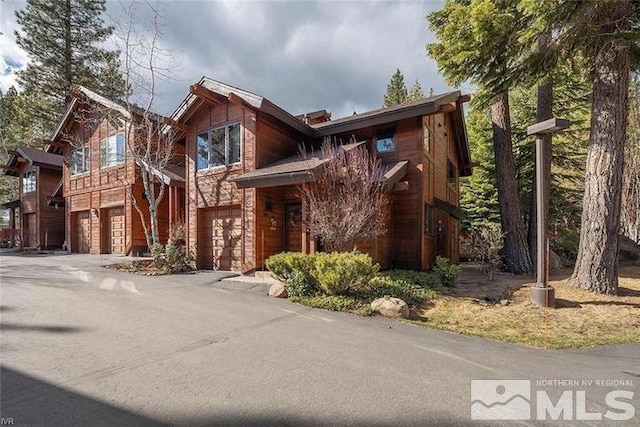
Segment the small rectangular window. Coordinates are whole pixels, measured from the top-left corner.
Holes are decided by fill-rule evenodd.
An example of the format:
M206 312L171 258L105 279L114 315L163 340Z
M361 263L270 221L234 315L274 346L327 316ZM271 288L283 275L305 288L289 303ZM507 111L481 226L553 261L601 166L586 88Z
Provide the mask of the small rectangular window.
M424 152L425 154L429 154L430 150L430 137L429 120L429 116L423 116L422 118L423 132L423 144Z
M241 159L241 127L239 122L213 129L209 131L198 134L197 139L197 168L200 170L219 166L230 165L240 163Z
M29 171L24 174L23 179L23 193L35 192L36 188L36 175L35 171Z
M196 143L197 147L197 169L204 169L209 167L209 135L207 132L198 134Z
M433 208L430 204L426 203L425 202L424 209L424 231L425 235L430 236L434 235L433 234Z
M81 147L72 149L69 154L69 170L71 175L83 174L89 171L90 163L90 159L89 155L90 151L88 146L86 145Z
M100 143L100 164L101 168L112 166L124 163L125 157L124 133L121 132L104 139Z
M447 167L448 181L449 185L454 186L457 184L457 178L458 178L457 174L457 170L456 168L450 160L448 160L447 163Z
M394 136L395 132L392 128L376 132L376 148L378 153L391 152L395 150L395 140Z
M240 149L241 145L240 130L240 124L238 123L228 127L229 143L229 159L228 163L231 164L240 162Z

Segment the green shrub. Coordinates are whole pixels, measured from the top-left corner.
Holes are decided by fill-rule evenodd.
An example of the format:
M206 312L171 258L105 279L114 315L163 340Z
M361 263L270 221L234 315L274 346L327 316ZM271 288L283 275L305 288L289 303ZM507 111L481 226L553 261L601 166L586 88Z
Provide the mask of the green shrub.
M379 269L379 265L374 264L370 256L356 251L347 252L317 253L313 255L314 260L310 275L325 294L332 295L341 295L357 290L359 286L365 284L375 276Z
M359 286L368 282L379 271L379 266L373 262L369 255L355 251L351 252L318 253L309 255L298 253L282 253L269 257L266 261L267 268L278 278L284 282L287 287L291 289L294 295L312 295L319 292L329 295L342 295L353 291Z
M158 244L154 244L151 249L154 265L160 274L170 274L194 270L194 258L192 254L185 246L170 243L165 246Z
M287 290L287 294L291 297L307 297L317 295L319 291L303 272L299 270L293 270L284 281L285 289Z
M449 287L453 287L455 284L459 275L460 270L458 266L450 262L448 258L437 256L433 268L434 272L436 273L442 286Z
M266 267L279 279L285 282L290 278L295 271L303 273L308 280L313 260L310 255L308 255L296 252L284 252L268 257L265 263Z
M403 300L410 306L417 305L421 305L435 298L437 294L433 289L428 289L401 279L392 278L386 275L377 275L369 281L366 290L362 290L361 295L370 300L381 298L386 296L399 298Z
M361 315L371 315L372 311L369 302L354 297L338 295L315 295L317 296L296 297L292 297L291 301L315 308L320 308L333 311L352 312Z
M392 279L399 280L419 286L426 289L437 289L441 286L437 279L432 276L432 274L425 272L410 270L390 270L380 273L383 275Z

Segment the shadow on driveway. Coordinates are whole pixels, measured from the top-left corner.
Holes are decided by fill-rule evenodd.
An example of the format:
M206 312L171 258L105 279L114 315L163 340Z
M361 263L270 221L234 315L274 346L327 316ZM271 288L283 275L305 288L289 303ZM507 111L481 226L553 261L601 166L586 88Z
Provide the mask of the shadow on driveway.
M148 418L77 393L73 392L5 367L0 367L0 380L2 416L5 423L12 421L14 425L114 425L159 426L163 424Z

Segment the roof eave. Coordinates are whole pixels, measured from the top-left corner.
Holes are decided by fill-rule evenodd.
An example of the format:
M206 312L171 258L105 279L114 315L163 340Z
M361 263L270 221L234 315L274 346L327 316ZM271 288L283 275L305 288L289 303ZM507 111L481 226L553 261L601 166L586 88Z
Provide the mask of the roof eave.
M332 124L328 122L320 127L315 128L314 137L323 137L355 130L367 126L375 126L397 121L417 116L432 114L437 113L441 106L457 101L461 96L460 91L456 91L434 100L431 102L422 104L415 106L414 105L388 111L382 111L374 116L364 117L355 117L351 120L339 123Z

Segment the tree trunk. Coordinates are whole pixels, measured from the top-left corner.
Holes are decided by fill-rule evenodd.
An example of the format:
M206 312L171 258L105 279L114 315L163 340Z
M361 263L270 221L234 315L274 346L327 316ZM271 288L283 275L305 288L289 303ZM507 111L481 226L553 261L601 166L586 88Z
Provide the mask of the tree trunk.
M72 66L73 56L71 35L72 25L71 19L72 9L71 0L67 0L65 6L65 17L64 21L65 29L65 42L64 65L64 75L66 87L65 89L66 93L65 97L65 101L67 105L71 102L71 97L68 92L72 88L73 82L73 68Z
M568 283L597 293L616 294L618 283L618 245L620 225L623 155L628 117L628 96L630 65L630 43L625 40L608 38L599 48L595 60L591 125L587 160L579 250L574 272ZM629 29L629 23L624 17L631 13L631 3L627 1L611 2L607 8L607 13L601 15L612 23L603 27L602 32L609 35Z
M537 111L536 118L538 122L544 121L553 117L553 83L551 79L547 79L544 83L538 86L537 91ZM529 217L528 240L529 250L533 264L537 266L537 205L536 201L537 195L537 182L534 175L530 204ZM544 155L543 172L545 187L544 201L545 211L545 218L549 218L549 205L551 189L552 140L552 136L549 134L542 136L545 149ZM538 37L538 49L541 53L547 50L551 42L551 35L550 31L546 31Z
M493 127L493 138L497 183L502 229L504 236L506 267L508 271L518 274L528 273L532 271L532 264L523 225L516 175L516 169L512 145L508 92L504 92L498 96L492 105L491 112Z

